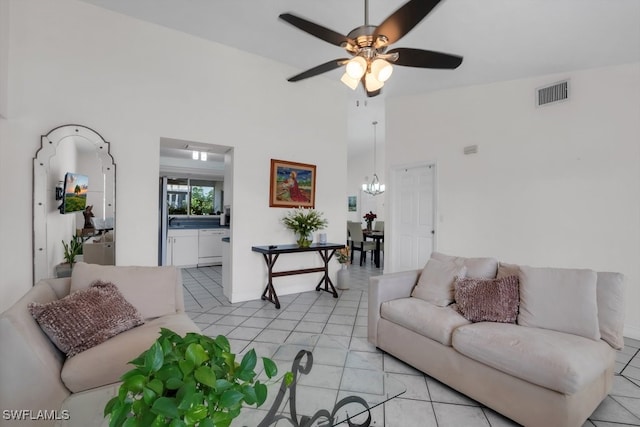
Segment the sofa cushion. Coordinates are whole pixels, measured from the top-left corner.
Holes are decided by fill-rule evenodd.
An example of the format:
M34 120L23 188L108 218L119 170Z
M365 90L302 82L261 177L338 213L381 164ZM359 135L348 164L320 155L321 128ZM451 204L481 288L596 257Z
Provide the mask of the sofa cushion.
M68 389L75 393L81 391L117 382L123 374L134 367L128 363L150 347L159 336L160 328L167 328L183 336L188 332L200 332L197 326L190 320L186 314L176 314L165 316L155 319L135 328L122 333L92 348L67 359L62 368L61 375L62 380Z
M454 285L455 289L454 294L457 308L462 315L468 320L475 322L485 321L496 322L515 323L518 315L519 297L519 283L518 276L508 276L500 279L485 279L457 278Z
M445 262L452 262L460 267L465 266L466 268L466 277L475 278L495 278L496 276L498 266L498 262L495 258L483 257L469 258L452 256L437 252L432 252L431 258L434 259Z
M465 275L466 268L463 266L458 266L450 262L445 262L434 259L429 259L422 272L415 287L412 292L411 296L425 300L439 306L447 306L453 302L453 285L455 277Z
M99 344L120 333L143 323L140 313L124 298L115 285L110 283L96 282L88 289L83 289L73 293L61 299L42 304L33 302L28 305L28 309L54 344L69 357L73 356Z
M597 272L597 299L599 328L602 339L618 350L624 347L623 333L624 323L624 277L621 273L601 272Z
M518 318L518 324L525 326L544 328L577 335L596 340L600 340L596 291L597 274L590 270L550 268L537 268L525 266L520 266L520 306Z
M79 262L74 265L71 281L71 292L89 287L94 281L99 280L112 283L116 285L125 298L129 302L140 311L144 319L150 319L169 314L173 314L177 311L176 298L176 289L179 271L174 267L170 267L106 266Z
M514 276L514 275L519 277L520 273L520 266L516 264L511 264L500 262L499 261L496 277L497 279L509 276Z
M424 336L439 342L444 345L451 346L451 334L457 327L471 323L450 307L440 307L421 299L410 297L384 302L380 309L382 318L402 326Z
M544 329L524 327L513 324L482 322L456 328L453 334L452 345L460 353L472 359L518 378L561 393L570 394L575 393L593 381L607 369L615 364L615 352L604 342L591 340L579 336Z

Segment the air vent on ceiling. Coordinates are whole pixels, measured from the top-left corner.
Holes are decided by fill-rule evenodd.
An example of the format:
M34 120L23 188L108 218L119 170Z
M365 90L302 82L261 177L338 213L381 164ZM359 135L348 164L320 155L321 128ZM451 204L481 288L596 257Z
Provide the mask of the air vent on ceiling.
M568 90L568 80L564 80L566 81L559 82L552 85L540 88L537 89L537 106L541 106L559 102L567 100L569 95Z

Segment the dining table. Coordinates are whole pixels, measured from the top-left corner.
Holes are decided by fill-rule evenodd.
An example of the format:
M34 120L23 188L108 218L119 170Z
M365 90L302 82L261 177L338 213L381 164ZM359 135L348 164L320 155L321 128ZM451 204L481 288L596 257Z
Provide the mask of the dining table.
M365 239L370 239L374 240L376 245L374 252L374 263L377 268L380 268L381 263L380 260L381 245L384 243L384 231L370 230L363 230L363 235Z

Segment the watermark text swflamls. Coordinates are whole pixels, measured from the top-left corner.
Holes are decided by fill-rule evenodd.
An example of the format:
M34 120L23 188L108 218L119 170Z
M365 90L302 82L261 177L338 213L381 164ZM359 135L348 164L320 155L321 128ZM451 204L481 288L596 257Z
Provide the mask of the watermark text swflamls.
M6 420L23 421L27 420L31 421L44 420L57 421L70 419L70 415L68 410L41 410L20 409L16 410L2 410L2 419Z

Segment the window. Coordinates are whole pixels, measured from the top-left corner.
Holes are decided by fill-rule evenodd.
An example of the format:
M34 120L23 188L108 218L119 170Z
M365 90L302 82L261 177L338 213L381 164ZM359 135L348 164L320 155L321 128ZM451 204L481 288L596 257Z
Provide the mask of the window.
M200 180L184 178L169 178L167 181L167 202L169 215L211 215L215 213L214 206L215 185L213 181Z

